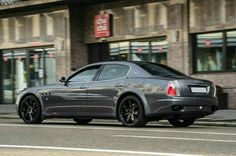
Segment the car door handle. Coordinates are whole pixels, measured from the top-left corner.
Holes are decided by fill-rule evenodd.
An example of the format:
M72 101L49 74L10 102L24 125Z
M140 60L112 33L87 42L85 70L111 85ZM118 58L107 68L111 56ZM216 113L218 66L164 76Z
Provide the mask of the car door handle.
M79 89L87 89L87 87L85 86L80 86Z
M119 84L119 83L114 86L116 87L123 87L123 84Z

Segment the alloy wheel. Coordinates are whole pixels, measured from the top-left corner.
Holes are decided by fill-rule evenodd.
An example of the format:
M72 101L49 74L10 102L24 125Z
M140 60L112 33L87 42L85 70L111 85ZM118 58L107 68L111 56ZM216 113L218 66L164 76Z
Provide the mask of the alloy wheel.
M37 99L33 96L26 96L22 101L20 107L20 115L24 122L27 123L40 123L42 121L41 118L41 108L39 103Z
M131 127L134 126L144 126L146 123L147 122L145 117L144 116L144 112L141 101L136 97L134 96L126 96L121 102L118 108L118 118L123 124L123 125Z

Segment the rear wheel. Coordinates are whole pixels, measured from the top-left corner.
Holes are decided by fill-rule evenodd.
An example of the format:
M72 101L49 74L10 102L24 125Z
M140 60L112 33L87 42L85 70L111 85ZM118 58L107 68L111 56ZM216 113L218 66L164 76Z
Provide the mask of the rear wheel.
M183 119L177 118L172 118L174 119L170 119L168 120L170 124L174 126L175 127L187 127L193 124L195 120L194 118Z
M30 124L37 124L42 122L43 121L41 117L41 106L37 98L31 95L29 95L24 98L23 99L20 104L19 111L20 116L25 123Z
M135 127L144 126L147 122L147 121L144 115L144 110L141 101L135 96L128 96L121 100L121 101L118 107L117 114L119 121L121 121L123 125L127 126L128 127Z
M78 124L83 125L85 125L92 121L92 119L87 119L77 118L72 119Z

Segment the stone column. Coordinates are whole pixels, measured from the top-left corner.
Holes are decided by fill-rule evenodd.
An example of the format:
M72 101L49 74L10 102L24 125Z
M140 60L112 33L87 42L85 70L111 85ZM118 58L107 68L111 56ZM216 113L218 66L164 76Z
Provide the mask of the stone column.
M192 59L189 46L189 13L188 8L189 8L188 4L188 0L170 0L168 8L167 28L168 40L170 48L169 50L168 61L168 65L189 75L191 72L191 65Z
M70 27L71 53L71 67L74 68L79 68L87 64L88 64L88 57L87 50L87 46L85 43L85 18L89 18L87 17L85 17L84 10L84 6L77 5L73 4L71 4L70 7L70 22Z

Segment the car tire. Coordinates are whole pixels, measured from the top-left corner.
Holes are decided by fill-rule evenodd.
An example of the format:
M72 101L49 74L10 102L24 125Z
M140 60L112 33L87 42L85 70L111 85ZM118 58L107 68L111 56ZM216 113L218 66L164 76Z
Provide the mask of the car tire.
M40 103L36 97L32 95L27 95L29 96L24 97L21 102L20 105L19 110L19 114L23 121L28 124L38 124L42 122L43 120L41 116L42 112L41 106Z
M83 125L85 125L92 121L92 119L85 119L77 118L72 119L78 124Z
M121 100L121 101L118 106L117 115L119 121L122 122L123 125L129 127L137 127L146 126L144 125L148 122L147 121L144 115L144 111L142 103L138 97L130 95L132 96L127 96Z
M178 118L174 118L172 119L168 119L169 123L175 127L187 127L193 124L195 120L194 118L182 119Z

